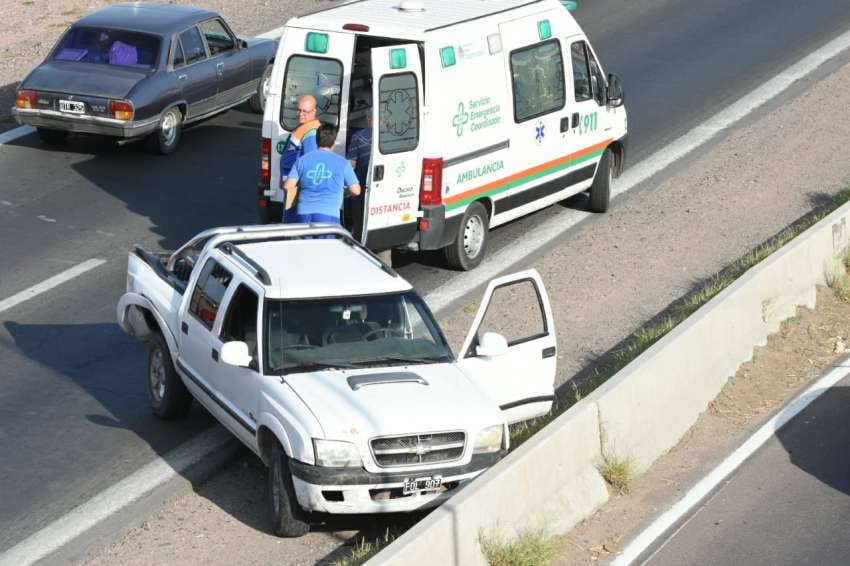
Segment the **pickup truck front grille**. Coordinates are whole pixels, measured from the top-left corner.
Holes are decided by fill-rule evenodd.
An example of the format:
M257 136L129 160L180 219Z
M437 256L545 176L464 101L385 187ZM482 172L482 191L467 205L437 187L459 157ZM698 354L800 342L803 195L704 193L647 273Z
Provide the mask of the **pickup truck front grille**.
M466 434L461 431L435 433L377 438L371 440L371 449L377 465L383 467L395 467L426 464L435 464L453 461L461 458L464 452L466 438Z

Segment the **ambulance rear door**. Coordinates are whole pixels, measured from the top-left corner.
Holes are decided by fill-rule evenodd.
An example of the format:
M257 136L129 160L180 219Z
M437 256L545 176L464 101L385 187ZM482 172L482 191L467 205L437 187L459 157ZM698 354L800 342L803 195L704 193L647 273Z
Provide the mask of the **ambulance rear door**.
M369 187L365 198L366 216L366 246L376 250L385 249L412 241L416 235L418 202L422 157L422 142L423 90L421 57L418 44L405 44L371 49L373 117L373 140Z

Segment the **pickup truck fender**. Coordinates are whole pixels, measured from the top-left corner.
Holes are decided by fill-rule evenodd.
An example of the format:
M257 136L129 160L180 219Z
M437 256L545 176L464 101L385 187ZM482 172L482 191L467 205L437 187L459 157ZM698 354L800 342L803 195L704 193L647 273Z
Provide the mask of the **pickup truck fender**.
M266 444L271 439L265 436L264 428L272 433L277 439L288 456L309 464L315 463L311 438L323 436L318 428L312 431L301 424L305 418L308 422L307 426L314 421L313 415L304 406L300 414L295 414L269 395L264 393L261 398L259 416L257 421L258 431L257 443L264 461L266 460L270 446ZM318 427L318 423L314 424Z
M176 339L162 317L147 298L137 293L128 292L121 297L116 308L116 314L119 325L124 332L143 342L148 341L153 333L158 330L164 337L173 359L176 355L177 351ZM143 310L147 312L155 321L159 328L151 328Z

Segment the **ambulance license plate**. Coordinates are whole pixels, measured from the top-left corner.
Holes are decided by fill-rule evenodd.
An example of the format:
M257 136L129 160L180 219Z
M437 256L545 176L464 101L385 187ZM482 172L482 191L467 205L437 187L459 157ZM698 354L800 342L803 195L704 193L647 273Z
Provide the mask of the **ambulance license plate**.
M85 103L77 101L59 100L59 107L60 111L65 112L77 114L85 114Z
M432 477L412 478L405 478L403 486L403 494L406 495L427 491L432 491L441 487L442 483L442 476L430 476Z

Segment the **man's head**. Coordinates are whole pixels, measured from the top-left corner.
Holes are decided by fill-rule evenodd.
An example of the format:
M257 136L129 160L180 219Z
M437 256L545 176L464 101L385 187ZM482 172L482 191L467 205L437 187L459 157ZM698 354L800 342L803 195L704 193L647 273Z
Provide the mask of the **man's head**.
M316 119L316 109L317 103L314 96L307 94L299 97L297 103L297 115L298 123L302 124L312 120Z
M323 124L317 129L316 135L318 148L323 149L332 149L334 148L338 132L337 127L331 124Z

